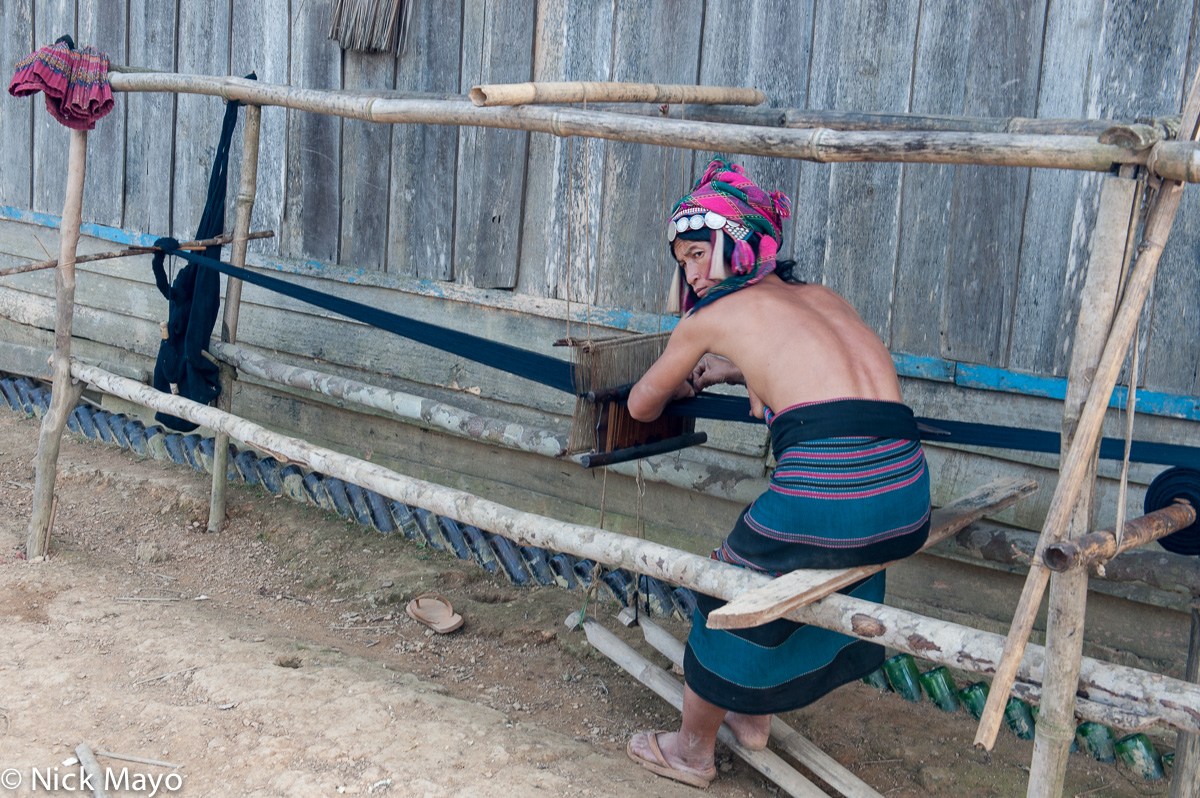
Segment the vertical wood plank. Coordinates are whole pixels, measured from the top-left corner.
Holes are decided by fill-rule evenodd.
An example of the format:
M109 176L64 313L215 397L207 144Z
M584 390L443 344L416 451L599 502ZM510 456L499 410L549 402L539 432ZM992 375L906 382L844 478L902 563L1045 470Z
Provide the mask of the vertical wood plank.
M908 164L902 170L901 216L895 290L889 345L893 352L937 357L940 353L940 315L931 310L942 306L949 249L949 225L952 207L954 166L943 164ZM954 115L962 111L972 26L974 3L924 4L919 22L914 63L911 110L915 114Z
M518 288L519 292L542 296L550 295L582 303L592 301L597 278L611 266L599 250L606 152L610 144L600 139L564 138L543 134L530 136ZM535 81L607 81L612 73L613 1L569 5L553 0L544 0L538 4L533 67ZM570 262L567 250L568 225L571 238Z
M88 146L101 157L92 158L86 173L83 203L85 221L121 228L123 221L124 158L119 156L125 149L126 93L116 93L114 108L97 123L95 129L88 134ZM128 26L125 5L116 3L80 2L78 10L78 31L77 47L92 46L107 54L111 64L123 64L127 62L126 39Z
M415 125L393 126L388 233L388 271L426 279L453 280L453 243L458 130L449 126ZM396 89L406 91L456 92L460 89L462 7L460 1L445 4L417 3L414 7L406 44L397 68Z
M1099 182L1094 176L1061 170L1040 169L1030 172L1029 202L1024 211L1024 239L1017 276L1009 367L1041 374L1065 374L1070 362L1071 342L1076 330L1077 313L1072 312L1072 297L1077 298L1087 269L1090 237L1098 206ZM1093 63L1105 55L1097 50L1103 21L1103 8L1090 0L1070 0L1049 5L1041 64L1041 86L1037 100L1037 116L1052 118L1082 118L1088 114Z
M951 252L944 305L942 355L948 359L1002 366L1007 362L1022 224L1030 170L1004 167L961 166L956 169L954 210L951 221ZM976 7L963 113L974 116L1034 116L1036 109L1039 58L1045 15L1045 0L1018 0L1009 4L981 4Z
M186 240L194 234L201 219L206 201L208 183L218 143L224 109L220 99L206 96L181 94L177 98L177 113L173 186L171 233L177 239ZM183 2L179 4L177 67L178 72L205 75L228 75L230 60L230 0L216 0L205 4Z
M285 209L280 246L280 254L332 263L337 261L338 250L340 193L340 150L341 122L337 117L290 110L287 115L288 143ZM341 89L341 51L337 43L327 39L329 5L313 2L303 2L292 6L291 84L298 87L320 89Z
M460 131L459 146L455 242L455 281L484 288L511 288L516 285L525 168L529 134L522 131L471 128ZM460 91L466 93L476 84L523 82L531 79L535 5L524 0L466 0L464 7L462 64Z
M32 196L31 184L33 168L33 107L44 102L40 94L29 98L16 98L4 91L0 96L0 205L24 208L30 207ZM0 62L10 68L35 49L33 33L33 0L5 0L0 5Z
M885 339L889 331L899 233L901 166L897 164L834 164L830 172L826 247L821 280L851 302L867 324ZM882 4L870 2L845 3L844 30L839 65L837 108L901 112L908 111L912 62L920 0Z
M619 142L607 142L601 202L600 260L595 301L598 305L626 307L653 312L664 312L666 292L675 265L666 247L665 221L686 180L690 186L692 166L696 156L692 151ZM644 3L617 3L614 23L612 80L690 84L698 81L703 15L686 11L690 7L675 0L656 0Z
M759 88L767 95L767 106L779 108L799 108L805 105L814 9L810 0L783 4L760 0L750 3L722 0L707 3L699 80L700 84ZM766 191L781 190L795 203L803 164L796 160L734 155L733 160L743 166L751 177ZM790 219L784 222L780 258L793 257L795 223ZM710 159L721 154L714 152L698 152L695 156L695 172L701 171ZM787 53L786 70L781 68L780 53Z
M351 267L383 271L386 267L387 226L392 125L346 119L342 128L341 225L338 263ZM368 54L349 50L344 52L344 85L347 90L389 90L394 88L395 58L392 54Z
M1151 299L1152 311L1144 315L1140 330L1143 356L1140 365L1144 372L1143 383L1152 389L1196 395L1200 342L1196 333L1200 320L1200 277L1195 266L1200 255L1200 203L1193 188L1186 189L1161 261ZM1098 93L1118 110L1137 108L1139 113L1153 114L1178 112L1197 68L1197 48L1193 42L1188 65L1179 64L1182 54L1188 51L1189 33L1198 32L1194 9L1182 3L1156 2L1137 3L1127 0L1110 9L1105 23L1115 29L1109 46L1117 46L1117 37L1131 39L1125 46L1142 56L1134 65L1113 60L1100 77Z
M261 82L284 85L289 82L288 44L289 40L289 0L236 0L233 8L231 74L240 77L254 72ZM286 174L287 109L267 105L261 111L256 190L250 230L275 230L278 237L248 242L249 251L275 253L279 250L279 236L282 221ZM231 185L228 197L230 203L236 202L236 187L240 174L243 151L240 145L245 114L242 113L230 156ZM231 204L230 221L234 218Z
M66 184L65 166L68 162L69 130L47 113L43 95L39 94L34 96L33 149L33 210L58 216L62 212ZM34 34L35 48L51 44L61 35L69 33L78 44L74 0L46 0L36 6L34 18ZM90 211L85 202L83 214Z
M161 92L125 92L128 111L126 129L124 227L137 232L167 235L171 229L170 219L176 101L175 95ZM152 0L129 0L129 24L128 47L130 65L172 72L175 68L176 4L156 2Z
M797 262L796 277L811 282L821 282L826 253L827 223L829 211L829 184L832 164L801 163L800 184L793 202L793 256ZM840 3L816 2L814 9L810 50L811 54L804 107L808 109L829 110L838 108L838 92L845 9Z

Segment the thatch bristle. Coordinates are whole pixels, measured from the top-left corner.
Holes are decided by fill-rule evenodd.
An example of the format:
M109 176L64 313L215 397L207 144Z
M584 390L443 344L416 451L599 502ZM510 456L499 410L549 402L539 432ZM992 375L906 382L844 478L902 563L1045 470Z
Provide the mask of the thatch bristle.
M337 40L343 49L352 49L365 52L388 52L399 55L403 49L414 0L333 0L330 28L328 38Z

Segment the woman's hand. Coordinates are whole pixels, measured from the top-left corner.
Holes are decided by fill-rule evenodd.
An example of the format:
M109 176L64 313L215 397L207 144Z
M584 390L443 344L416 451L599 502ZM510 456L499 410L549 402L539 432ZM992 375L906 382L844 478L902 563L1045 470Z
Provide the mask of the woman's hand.
M707 387L718 384L744 384L745 380L740 370L730 361L710 353L703 356L694 368L688 381L693 389L695 394Z

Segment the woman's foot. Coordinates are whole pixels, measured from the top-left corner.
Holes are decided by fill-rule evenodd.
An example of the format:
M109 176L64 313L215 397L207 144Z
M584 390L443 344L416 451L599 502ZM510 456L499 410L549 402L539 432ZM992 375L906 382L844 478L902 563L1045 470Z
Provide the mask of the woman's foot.
M771 715L748 715L730 711L726 715L724 721L732 730L740 743L749 750L761 750L766 748L770 733Z
M635 762L658 775L700 788L705 788L716 775L712 752L706 757L686 758L680 750L678 734L659 731L648 731L635 734L631 739L627 748L627 754Z

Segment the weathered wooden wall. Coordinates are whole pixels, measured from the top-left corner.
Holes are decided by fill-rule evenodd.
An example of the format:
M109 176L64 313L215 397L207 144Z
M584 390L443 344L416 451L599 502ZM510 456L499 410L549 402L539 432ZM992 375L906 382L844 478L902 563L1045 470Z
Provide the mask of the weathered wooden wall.
M0 62L8 64L63 32L106 50L117 63L206 74L257 74L260 80L326 89L464 92L479 82L570 79L694 82L761 87L777 107L995 116L1120 117L1176 113L1197 60L1198 4L1176 0L1022 0L1004 4L901 1L645 0L471 0L418 6L403 56L345 54L327 36L328 1L214 0L198 3L1 0ZM711 154L500 130L381 126L272 108L264 113L255 227L278 230L276 240L252 245L262 253L647 312L660 307L666 261L661 232L664 211ZM1097 195L1095 176L1046 170L883 164L819 164L740 158L763 184L788 192L795 209L783 249L797 258L802 273L844 293L894 351L1054 376L1065 372ZM199 217L221 115L219 100L197 96L130 95L92 133L85 220L130 230L188 237ZM1163 391L1197 393L1200 230L1195 192L1188 192L1143 327L1143 385ZM66 138L38 102L3 96L0 108L0 203L53 214L61 210Z

